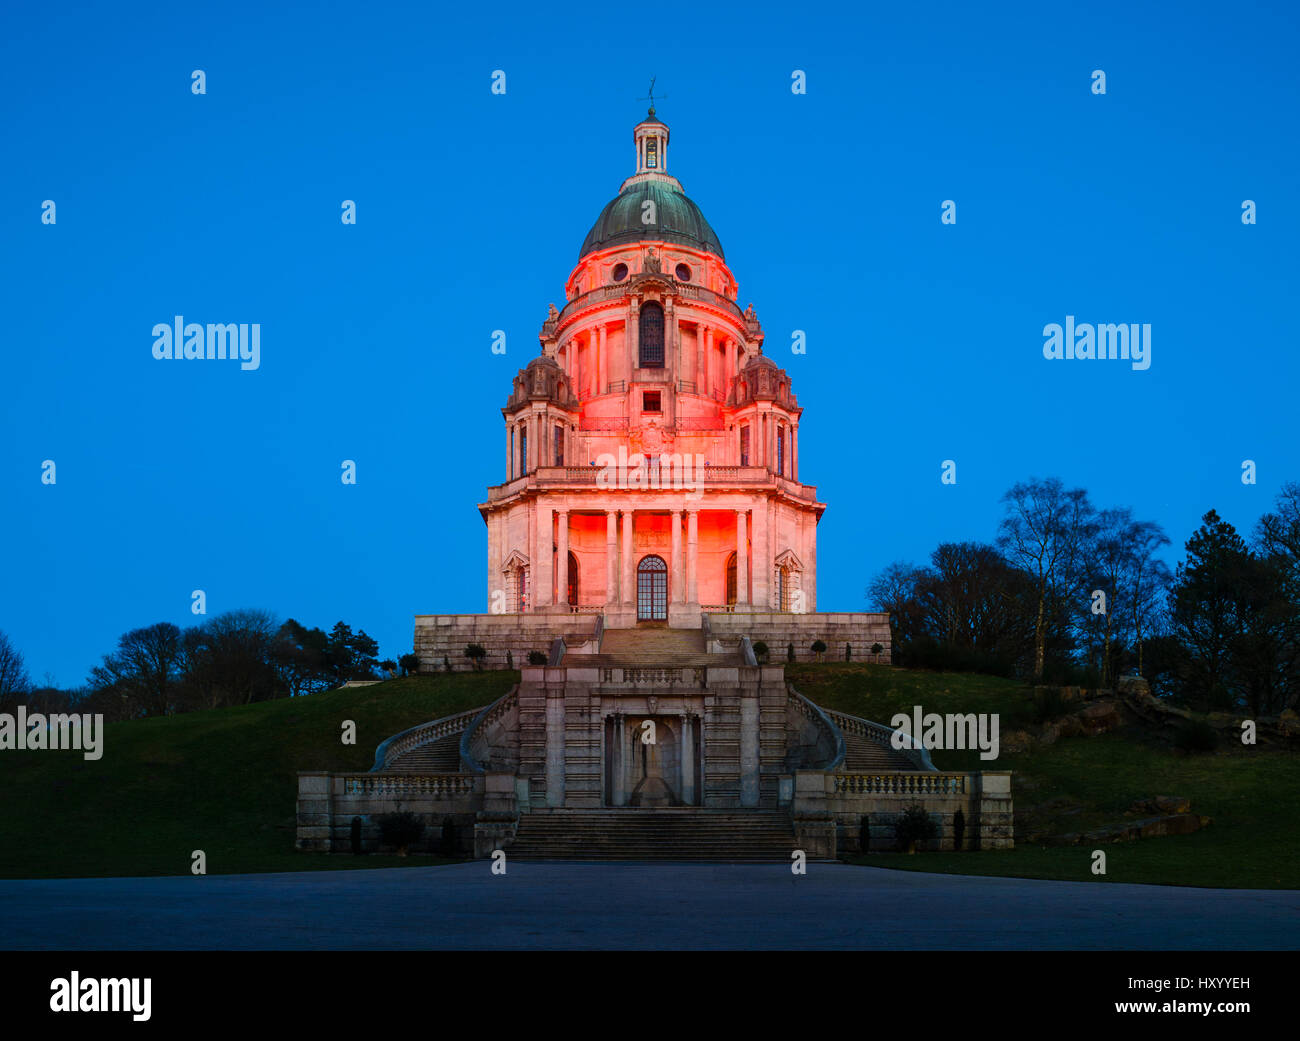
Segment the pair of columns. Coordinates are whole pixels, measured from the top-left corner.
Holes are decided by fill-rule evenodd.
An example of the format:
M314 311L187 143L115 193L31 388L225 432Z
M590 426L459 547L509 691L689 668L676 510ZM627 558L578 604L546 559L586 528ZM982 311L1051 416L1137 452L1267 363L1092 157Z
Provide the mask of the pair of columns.
M613 743L605 752L611 759L612 790L609 794L610 803L616 806L626 806L640 777L639 767L643 728L629 726L629 714L619 712L608 717L612 723ZM678 768L676 777L664 777L665 782L674 787L678 797L686 805L698 804L695 779L696 732L699 726L699 718L685 711L667 714L678 723Z

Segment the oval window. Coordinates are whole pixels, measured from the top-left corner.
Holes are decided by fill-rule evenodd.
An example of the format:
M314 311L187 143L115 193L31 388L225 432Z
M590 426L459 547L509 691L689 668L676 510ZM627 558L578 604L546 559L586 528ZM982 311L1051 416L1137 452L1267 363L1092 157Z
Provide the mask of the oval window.
M679 263L676 267L676 277L679 282L690 282L692 273L690 267L683 263Z
M619 263L612 269L612 280L616 283L624 281L628 276L628 266L624 263Z

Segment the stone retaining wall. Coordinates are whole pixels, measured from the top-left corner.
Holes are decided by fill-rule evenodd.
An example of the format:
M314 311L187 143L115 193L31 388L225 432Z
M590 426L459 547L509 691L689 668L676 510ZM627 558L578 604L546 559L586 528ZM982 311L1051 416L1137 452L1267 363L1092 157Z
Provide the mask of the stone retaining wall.
M787 662L789 645L793 644L796 662L809 662L817 660L810 645L819 639L828 645L822 659L828 661L845 661L846 646L850 648L853 661L890 662L891 635L887 613L829 613L739 612L732 613L710 613L706 616L709 627L711 650L720 650L719 643L730 649L741 636L749 636L752 642L764 641L769 649L769 659L773 664ZM871 647L878 642L883 648L879 655L872 655Z
M595 651L594 637L598 614L472 614L468 615L416 615L414 632L414 652L420 660L420 673L444 671L444 657L454 671L467 671L474 667L464 653L468 644L476 643L484 647L487 653L482 666L487 669L506 669L510 663L506 652L513 656L513 668L519 669L528 664L528 653L536 650L548 655L555 636L563 636L570 653L591 653Z

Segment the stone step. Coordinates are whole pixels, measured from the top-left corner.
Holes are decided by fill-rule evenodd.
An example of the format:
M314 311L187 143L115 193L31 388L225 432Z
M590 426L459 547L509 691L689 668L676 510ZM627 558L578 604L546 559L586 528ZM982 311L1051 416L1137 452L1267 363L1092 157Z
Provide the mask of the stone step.
M682 659L706 655L706 647L702 629L674 629L656 626L605 630L599 651L600 655L618 661L628 660L650 664L676 664Z
M460 752L461 732L443 737L431 743L418 746L404 753L388 766L387 772L406 773L452 773L459 772L461 767Z
M856 734L845 732L846 756L843 771L848 773L908 770L915 770L916 766L901 752Z

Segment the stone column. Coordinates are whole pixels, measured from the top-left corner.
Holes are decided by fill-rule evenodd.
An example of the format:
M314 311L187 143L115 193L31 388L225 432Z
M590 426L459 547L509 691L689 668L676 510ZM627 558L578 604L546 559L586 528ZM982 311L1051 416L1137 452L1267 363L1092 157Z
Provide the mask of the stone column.
M629 307L628 330L625 339L626 355L627 359L626 378L630 383L633 371L637 366L639 358L639 319L640 301L638 297L633 297Z
M691 717L684 712L680 717L680 753L679 758L681 774L679 793L681 799L687 805L695 805L694 782L694 754Z
M537 519L536 553L533 559L533 602L535 607L546 607L552 603L554 550L553 511L550 507L536 505Z
M569 528L569 514L567 508L556 511L557 524L556 591L555 603L560 605L568 607L568 585L569 581L568 558Z
M565 706L563 686L551 687L548 683L546 691L546 804L550 807L564 806L565 796Z
M621 603L635 605L636 601L635 578L633 555L634 510L623 510L623 533L622 592Z
M753 511L752 534L752 601L757 609L768 610L771 606L772 560L769 543L771 529L770 500L756 504Z
M601 324L599 328L598 347L594 358L597 385L595 391L597 396L605 393L608 377L608 367L606 357L607 353L606 346L607 334L605 325ZM596 341L593 336L593 346L596 346Z
M790 429L791 445L791 479L798 481L798 425L792 424Z
M510 480L513 475L513 462L511 454L511 449L513 425L513 421L508 419L506 424L505 437L505 443L507 459L506 480Z
M740 707L741 724L740 743L740 805L747 807L757 806L759 801L759 702L757 690L742 688Z
M747 521L746 511L736 510L736 532L737 580L736 585L737 607L749 603L748 586L748 554Z
M624 719L623 714L615 713L612 717L612 723L611 746L609 752L611 759L612 786L611 801L614 806L621 806L625 804L623 739Z
M712 330L701 325L697 327L697 391L701 394L707 393L707 363L708 351L712 341Z
M682 540L681 511L673 508L671 515L671 547L670 570L670 602L675 603L681 603L683 599L682 566Z
M694 604L699 602L698 589L698 510L687 510L688 520L687 549L687 601Z
M606 581L607 585L605 601L607 607L615 606L619 602L618 583L617 511L607 509L606 513L607 523L606 548Z

